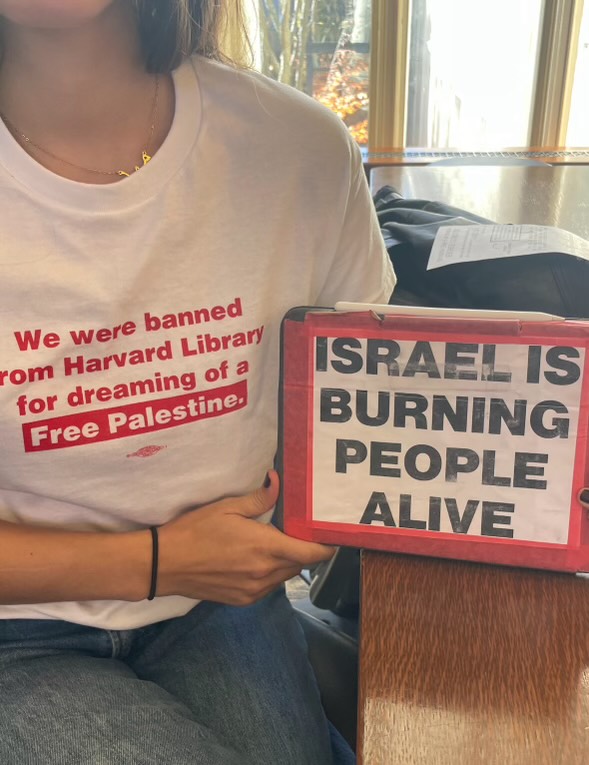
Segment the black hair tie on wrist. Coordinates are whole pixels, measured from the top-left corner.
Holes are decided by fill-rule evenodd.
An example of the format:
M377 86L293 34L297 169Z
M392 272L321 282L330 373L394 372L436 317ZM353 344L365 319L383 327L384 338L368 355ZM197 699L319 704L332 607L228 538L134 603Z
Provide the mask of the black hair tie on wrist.
M152 563L151 578L149 594L147 599L151 601L156 597L158 573L159 552L158 527L150 527L150 530L152 538Z

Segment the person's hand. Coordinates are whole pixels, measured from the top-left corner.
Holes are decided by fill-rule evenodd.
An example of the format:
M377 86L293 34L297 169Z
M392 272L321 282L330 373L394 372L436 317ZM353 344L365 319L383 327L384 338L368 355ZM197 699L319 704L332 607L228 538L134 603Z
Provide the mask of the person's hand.
M334 548L288 537L273 526L258 522L256 518L271 510L278 498L279 484L278 475L272 470L266 485L248 495L223 500L192 511L159 528L159 570L157 595L179 595L233 605L249 605L264 597L281 583L300 573L302 568L330 559L335 552Z
M578 498L580 503L585 509L589 510L589 487L584 487L586 488L581 489L579 493Z

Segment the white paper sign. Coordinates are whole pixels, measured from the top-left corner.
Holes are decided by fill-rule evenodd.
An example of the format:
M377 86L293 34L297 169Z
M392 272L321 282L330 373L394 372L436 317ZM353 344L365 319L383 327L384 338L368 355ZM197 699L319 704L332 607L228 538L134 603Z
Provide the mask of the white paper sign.
M444 532L474 536L566 544L568 537L571 493L585 349L580 347L507 343L431 342L382 338L318 337L315 342L313 452L313 499L313 520L339 523Z
M453 264L533 254L557 252L572 255L589 260L589 242L578 236L564 230L552 227L532 225L477 225L463 226L441 226L435 238L427 266L427 271Z

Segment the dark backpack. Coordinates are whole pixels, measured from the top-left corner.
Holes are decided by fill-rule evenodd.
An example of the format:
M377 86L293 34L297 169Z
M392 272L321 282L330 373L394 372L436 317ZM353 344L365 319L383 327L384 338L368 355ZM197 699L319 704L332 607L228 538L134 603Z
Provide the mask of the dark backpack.
M385 185L374 197L378 217L389 255L397 273L398 285L390 300L391 304L475 309L540 311L566 317L582 318L589 317L589 260L562 253L546 253L465 263L458 263L427 271L427 264L436 233L441 225L465 225L493 223L472 213L434 201L405 199L393 188Z

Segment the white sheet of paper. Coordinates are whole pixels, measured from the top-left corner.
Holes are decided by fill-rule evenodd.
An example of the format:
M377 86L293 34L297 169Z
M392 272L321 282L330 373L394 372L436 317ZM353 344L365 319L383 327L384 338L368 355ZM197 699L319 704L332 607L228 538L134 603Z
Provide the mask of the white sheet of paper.
M466 534L480 537L484 501L513 503L514 509L508 520L515 540L566 545L569 531L571 498L583 376L565 386L559 377L528 382L528 344L506 343L496 345L496 370L511 372L511 382L431 378L423 374L407 377L402 374L390 376L387 364L379 363L377 374L349 373L349 360L343 359L342 371L338 372L330 364L326 370L314 372L313 472L313 521L359 525L372 492L380 492L386 497L398 526L400 494L410 495L412 520L428 525L430 497L450 498L463 513L469 501L477 503L477 509ZM444 421L442 430L433 428L433 402L435 397L447 398L453 410L460 395L467 403L470 418L475 397L485 401L485 432L463 432ZM494 453L496 475L505 477L505 483L514 484L514 468L518 454L525 453L533 460L543 455L547 461L538 463L546 489L484 483L482 455L486 449ZM426 481L409 476L404 460L409 449L423 444L433 447L443 458L439 474ZM525 407L525 435L513 435L503 423L499 434L489 433L489 405L493 398L503 399L511 413L516 411L516 401ZM321 420L321 393L323 389L349 391L349 419L341 422ZM469 449L482 456L475 471L448 478L444 471L448 448ZM409 395L426 397L425 429L409 416L403 426L395 424L396 399ZM362 442L367 448L365 459L351 460L345 473L336 472L336 444L341 440ZM545 437L532 430L533 411L548 403L548 410L539 416L546 428L553 428L557 419L565 415L569 423L565 437ZM395 477L372 471L372 445L399 445L384 467L397 467L400 475ZM398 339L400 370L405 368L416 342ZM356 413L363 406L373 419L383 410L383 422L361 422ZM451 521L443 503L439 532L452 533ZM444 359L446 343L430 342L435 359ZM357 353L367 358L367 339L356 339ZM584 368L585 350L579 346L576 362L580 370ZM428 469L428 459L421 454L419 470ZM475 354L480 361L483 347L480 343Z
M559 252L589 260L589 242L582 238L567 231L555 227L532 225L483 225L465 226L443 226L438 230L428 261L427 270L431 270L452 264L518 256L539 253Z

